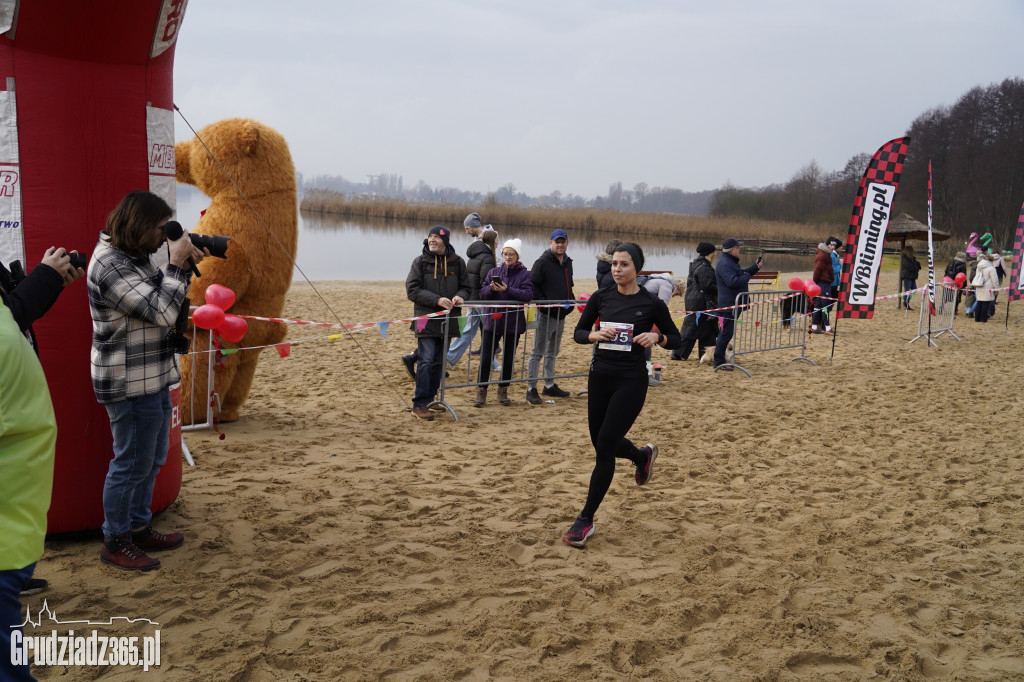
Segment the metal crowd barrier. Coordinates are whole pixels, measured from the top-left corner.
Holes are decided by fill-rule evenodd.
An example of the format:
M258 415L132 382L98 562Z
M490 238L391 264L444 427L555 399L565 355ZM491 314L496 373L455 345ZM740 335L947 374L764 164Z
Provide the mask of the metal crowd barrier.
M489 382L478 382L479 362L482 358L483 327L484 319L500 309L511 313L502 317L503 331L507 328L511 316L522 309L527 318L526 331L521 335L513 362L512 375L508 382L510 392L514 384L525 384L531 379L528 375L528 360L534 344L534 333L537 327L537 318L542 314L537 306L550 306L557 307L574 306L583 301L551 300L537 300L526 303L507 301L466 301L462 307L465 312L469 307L482 309L480 325L473 342L463 356L466 360L466 371L464 379L456 378L451 370L443 372L437 398L432 404L441 405L451 413L455 421L459 421L458 413L446 398L446 390L451 389L497 385L505 382L501 378L501 371L492 368ZM571 344L575 321L566 317L561 333L557 336L559 349L556 361L556 373L572 360L562 353L562 345L567 339ZM589 358L583 367L573 367L571 371L554 374L553 380L589 377ZM457 318L445 316L443 326L443 347L445 351L442 361L447 369L447 349L451 342L450 326L457 323ZM543 357L539 362L537 381L539 393L543 387ZM501 363L504 350L503 346L500 352L496 351L493 356ZM489 395L489 401L495 401L497 396ZM519 396L516 401L526 400L523 396Z
M734 321L733 356L723 365L735 367L751 377L751 372L736 362L741 355L799 347L801 354L790 361L802 360L816 366L814 362L805 356L807 329L807 300L804 293L790 290L745 292L738 295L733 310Z
M193 334L191 353L178 356L182 376L181 391L181 404L190 406L191 419L187 424L183 419L181 431L189 431L213 427L214 401L220 404L220 396L214 391L214 370L217 352L205 352L212 351L212 331L196 328ZM196 421L199 416L194 408L196 404L196 396L201 392L204 397L202 404L206 407L202 422ZM190 363L190 382L184 382L184 368L186 363Z
M936 283L935 292L935 305L936 315L932 316L929 324L927 286L922 293L917 336L908 343L913 343L920 338L927 338L929 344L938 347L934 339L946 332L958 341L962 340L953 331L953 325L956 317L957 299L960 289L954 285L943 283Z

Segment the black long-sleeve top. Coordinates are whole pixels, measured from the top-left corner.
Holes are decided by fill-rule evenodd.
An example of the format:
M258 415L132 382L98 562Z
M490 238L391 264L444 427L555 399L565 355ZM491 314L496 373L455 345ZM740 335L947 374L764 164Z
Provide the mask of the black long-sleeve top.
M681 346L680 335L665 303L641 287L638 293L630 295L621 294L616 287L597 291L589 299L574 331L574 340L581 344L591 343L589 336L595 321L599 319L602 327L610 323L622 326L622 330L616 342L598 342L591 366L591 371L606 374L624 374L647 375L644 347L631 342L637 335L651 331L655 324L666 339L665 348L670 350ZM617 346L629 350L612 350Z
M64 285L64 279L57 271L45 264L39 263L32 270L15 288L13 278L8 270L0 263L0 294L23 333L55 303Z

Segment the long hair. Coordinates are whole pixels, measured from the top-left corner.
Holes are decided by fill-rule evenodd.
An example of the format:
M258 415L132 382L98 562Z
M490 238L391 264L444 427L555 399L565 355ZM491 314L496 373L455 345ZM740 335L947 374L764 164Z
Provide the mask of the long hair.
M499 262L496 256L496 246L498 238L497 232L493 230L486 230L481 234L480 239L489 249L495 263Z
M111 212L107 218L105 231L113 247L135 258L147 256L148 253L144 247L148 232L156 228L160 221L173 215L172 208L159 196L149 191L138 190L128 193Z

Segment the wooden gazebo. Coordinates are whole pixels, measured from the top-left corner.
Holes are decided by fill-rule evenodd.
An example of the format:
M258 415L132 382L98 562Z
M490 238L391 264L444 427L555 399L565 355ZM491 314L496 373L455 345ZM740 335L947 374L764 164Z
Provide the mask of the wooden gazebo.
M906 213L902 213L890 221L885 239L886 242L899 242L901 252L908 240L927 240L928 234L927 226ZM932 228L933 241L938 242L944 241L952 237L950 233Z
M898 242L901 253L908 240L928 240L928 227L905 212L890 221L885 238L885 242ZM932 233L933 241L938 242L944 241L952 237L950 233L933 228ZM899 294L903 293L903 280L898 278ZM902 296L897 296L897 303L898 308L902 306Z

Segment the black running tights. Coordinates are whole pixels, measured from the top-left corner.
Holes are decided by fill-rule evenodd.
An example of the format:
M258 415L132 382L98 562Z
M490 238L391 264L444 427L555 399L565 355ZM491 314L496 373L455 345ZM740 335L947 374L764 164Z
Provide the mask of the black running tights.
M625 437L643 407L648 387L648 375L616 376L591 372L588 382L588 418L591 440L596 452L596 463L591 477L587 500L582 515L592 519L610 486L614 475L616 458L628 459L635 464L640 463L641 451Z

